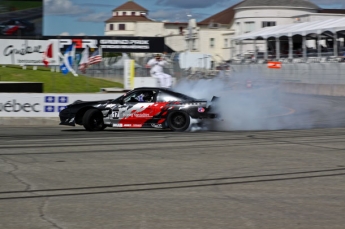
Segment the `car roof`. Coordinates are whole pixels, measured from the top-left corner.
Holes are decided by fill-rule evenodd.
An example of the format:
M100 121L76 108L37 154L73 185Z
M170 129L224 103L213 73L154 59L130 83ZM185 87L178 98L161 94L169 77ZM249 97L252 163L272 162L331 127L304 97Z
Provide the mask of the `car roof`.
M156 90L169 91L173 91L168 88L154 87L139 87L137 88L132 89L135 90Z

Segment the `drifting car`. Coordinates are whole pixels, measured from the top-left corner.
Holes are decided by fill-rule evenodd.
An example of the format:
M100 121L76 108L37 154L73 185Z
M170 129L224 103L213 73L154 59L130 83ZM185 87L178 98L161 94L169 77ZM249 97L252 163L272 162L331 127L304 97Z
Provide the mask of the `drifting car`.
M23 35L31 35L34 33L35 29L35 24L23 19L11 19L9 20L4 22L0 24L0 27L2 35L12 36Z
M211 112L211 104L206 100L199 100L180 93L175 92L169 89L161 88L151 88L146 87L142 88L137 88L115 99L99 101L76 101L59 112L60 121L60 125L66 125L70 126L81 125L88 131L99 131L103 130L107 127L122 128L148 128L169 129L173 131L187 131L192 125L202 125L204 119L212 119L216 118L216 114ZM211 100L215 100L215 97Z

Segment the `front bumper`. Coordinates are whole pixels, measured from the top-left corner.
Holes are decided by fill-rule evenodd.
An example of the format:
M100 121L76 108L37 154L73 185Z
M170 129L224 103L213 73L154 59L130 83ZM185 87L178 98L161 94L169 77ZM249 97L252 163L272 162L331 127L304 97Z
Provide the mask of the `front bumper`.
M71 111L67 108L63 110L62 110L59 115L60 120L60 124L58 125L62 125L75 126L75 114L69 112Z

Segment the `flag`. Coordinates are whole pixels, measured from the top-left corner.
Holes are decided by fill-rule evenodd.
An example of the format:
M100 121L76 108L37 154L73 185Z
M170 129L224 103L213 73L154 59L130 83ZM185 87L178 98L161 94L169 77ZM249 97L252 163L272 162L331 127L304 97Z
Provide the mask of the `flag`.
M52 58L53 56L53 44L49 44L46 51L44 52L43 57L43 62L46 67L49 65L49 58Z
M74 70L72 66L73 66L73 61L75 57L75 45L73 44L69 46L68 47L65 52L66 53L62 56L63 58L63 62L61 66L60 65L61 72L64 74L68 74L66 73L71 72L74 76L78 76Z
M92 54L89 58L88 63L89 65L96 64L102 61L102 51L100 47L99 49L92 53Z
M85 73L85 71L88 65L89 61L89 49L87 46L82 53L81 59L79 63L79 70L83 73Z

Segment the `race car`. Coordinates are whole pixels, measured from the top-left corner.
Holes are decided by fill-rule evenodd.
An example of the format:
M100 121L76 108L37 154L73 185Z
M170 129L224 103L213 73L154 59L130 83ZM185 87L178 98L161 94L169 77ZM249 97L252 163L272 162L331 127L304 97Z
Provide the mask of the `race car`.
M202 125L204 119L214 119L217 115L211 111L211 102L215 97L210 101L204 100L199 100L180 93L175 92L169 89L161 88L155 88L144 87L134 89L115 99L99 101L76 101L59 112L60 121L60 125L70 125L68 126L82 125L87 131L99 131L103 130L107 127L122 128L148 128L169 129L173 131L187 131L192 125Z
M4 22L0 24L0 28L2 35L12 36L21 35L31 35L34 33L35 29L35 24L23 19L11 19L9 20Z

